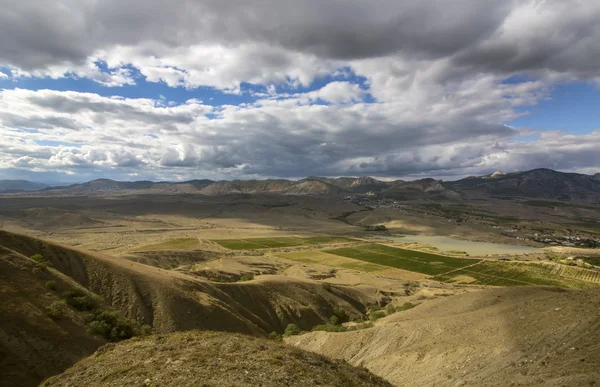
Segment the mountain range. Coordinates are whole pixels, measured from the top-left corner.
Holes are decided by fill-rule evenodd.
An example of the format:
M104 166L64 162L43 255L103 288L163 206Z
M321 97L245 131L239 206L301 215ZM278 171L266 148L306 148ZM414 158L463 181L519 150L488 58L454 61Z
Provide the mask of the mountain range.
M444 181L428 178L411 181L383 181L368 177L343 177L333 178L312 176L296 181L281 179L217 181L209 180L193 180L181 182L117 181L106 179L99 179L80 184L58 187L47 187L42 184L15 180L0 180L0 193L37 192L54 195L124 194L193 194L214 195L237 194L270 194L326 196L340 196L369 194L383 198L402 199L410 199L416 197L436 197L469 199L491 197L522 197L561 200L574 200L588 202L600 202L600 173L593 175L560 172L548 169L536 169L530 171L510 173L495 172L488 175L468 177L457 181Z

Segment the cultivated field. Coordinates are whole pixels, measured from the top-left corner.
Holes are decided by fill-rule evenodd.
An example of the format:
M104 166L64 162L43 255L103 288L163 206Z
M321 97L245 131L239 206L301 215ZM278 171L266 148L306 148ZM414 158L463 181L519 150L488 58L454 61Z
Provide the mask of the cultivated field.
M472 278L471 283L476 284L499 286L547 285L561 287L584 288L600 287L600 272L586 269L558 264L546 263L484 261L476 265L439 276L434 277L435 280L451 282L465 278Z
M288 237L275 237L273 238L258 238L236 239L230 239L214 240L212 241L226 248L233 250L245 250L262 249L275 248L320 245L339 243L352 242L352 239L341 237L310 237L306 238Z
M475 264L480 261L476 259L456 258L434 254L392 247L376 244L365 244L360 246L327 250L327 253L338 255L359 260L392 267L405 270L417 272L430 275L436 275L460 268Z

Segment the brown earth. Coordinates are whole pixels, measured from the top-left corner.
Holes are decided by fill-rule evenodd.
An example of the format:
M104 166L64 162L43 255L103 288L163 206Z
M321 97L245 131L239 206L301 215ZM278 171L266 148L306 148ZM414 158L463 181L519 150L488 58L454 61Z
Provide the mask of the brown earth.
M359 289L298 280L280 276L265 276L259 280L237 283L214 283L181 272L165 270L102 254L87 252L24 236L0 231L0 245L2 249L0 264L0 286L4 293L0 300L0 372L6 385L17 386L35 385L40 379L61 371L71 364L94 351L102 341L88 335L83 321L60 320L55 322L46 316L46 307L60 298L43 286L47 280L58 278L60 288L63 283L75 283L104 298L107 304L140 323L151 325L155 333L203 329L245 333L263 337L273 331L281 333L288 324L293 323L306 330L332 317L335 308L344 308L350 315L359 316L366 312L366 305L377 302L383 296L363 294ZM50 261L54 270L35 274L27 257L40 253Z
M288 338L286 343L336 359L343 359L354 365L360 365L399 386L593 386L600 383L600 292L568 290L550 288L528 287L492 289L434 300L407 311L395 313L377 322L374 328L344 333L316 332Z
M41 386L104 386L108 387L133 386L262 386L329 386L334 387L361 386L390 386L389 383L361 368L353 367L343 362L333 361L321 356L293 348L273 341L237 334L191 331L182 333L154 336L142 339L134 339L114 345L109 344L101 348L92 356L80 362L62 374L45 381Z
M67 310L63 318L53 319L48 316L47 307L54 302L60 300L58 292L72 286L68 279L48 270L35 274L33 270L34 266L27 258L0 246L0 384L5 387L35 386L46 377L61 372L67 367L92 353L106 341L102 339L88 334L86 324L71 310ZM57 281L57 291L51 291L45 287L45 283L51 280Z

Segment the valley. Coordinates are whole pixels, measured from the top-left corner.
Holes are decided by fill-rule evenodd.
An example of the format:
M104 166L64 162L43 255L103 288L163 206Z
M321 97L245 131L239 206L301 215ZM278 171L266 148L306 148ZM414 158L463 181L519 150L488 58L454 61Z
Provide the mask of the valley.
M321 380L324 385L500 385L507 379L524 386L592 383L597 380L598 301L600 293L600 251L578 242L599 239L595 221L600 218L600 205L576 191L571 199L540 199L495 195L482 200L476 184L425 182L396 186L363 178L350 181L315 179L299 183L267 182L198 183L181 186L130 183L125 187L104 181L74 187L0 195L0 254L3 321L0 325L0 370L9 386L36 385L83 360L63 375L48 379L44 385L138 383L153 379L149 370L134 362L115 371L115 358L123 351L146 352L153 342L177 349L187 367L196 367L183 352L182 339L200 347L211 340L231 347L233 334L243 334L249 348L256 345L280 353L280 359L298 358L317 366L309 373L301 373L298 380ZM340 380L364 380L364 384L340 384L327 379L319 367L340 360L369 371L340 364ZM244 379L243 368L258 369L274 359L264 355L251 364L232 362L232 385ZM78 343L60 353L60 361L44 354L64 336ZM124 336L99 335L99 321L117 328ZM279 360L279 373L300 371L296 363ZM545 244L543 238L566 238L568 244ZM81 366L107 378L82 376ZM168 385L163 378L147 385ZM450 187L463 187L461 192L450 193ZM72 299L87 300L83 307ZM248 375L248 383L261 375ZM537 192L521 191L536 198Z

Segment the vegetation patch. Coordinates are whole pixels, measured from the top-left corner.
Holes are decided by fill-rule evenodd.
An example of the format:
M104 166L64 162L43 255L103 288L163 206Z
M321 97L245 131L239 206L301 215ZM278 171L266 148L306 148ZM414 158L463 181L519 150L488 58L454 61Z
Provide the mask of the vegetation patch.
M66 310L67 306L66 302L63 300L58 300L60 301L55 301L47 307L47 315L53 319L58 319L62 318Z
M30 260L34 265L33 271L34 273L38 273L45 270L52 265L50 261L46 259L40 254L36 254L32 256L31 255Z
M257 238L235 239L228 239L214 240L212 241L228 249L235 250L246 250L302 246L319 245L338 243L352 242L352 239L341 237L310 237L306 238L288 237L275 237L271 238Z
M480 262L480 260L461 258L456 258L392 247L376 244L366 244L360 246L327 250L325 251L328 253L377 264L431 275L438 275L449 271L454 270Z
M449 273L434 277L435 280L450 282L454 282L454 279L461 276L467 276L476 280L472 284L504 286L544 285L571 288L591 288L600 287L600 272L586 269L558 264L550 264L517 262L485 261L476 265Z
M124 317L118 312L110 310L98 311L88 314L87 319L88 320L90 333L101 336L109 341L119 341L128 339L134 336L140 336L150 334L150 327L146 325L141 326L133 320Z

